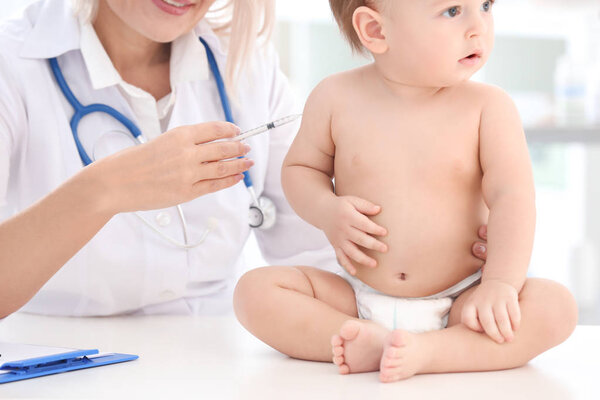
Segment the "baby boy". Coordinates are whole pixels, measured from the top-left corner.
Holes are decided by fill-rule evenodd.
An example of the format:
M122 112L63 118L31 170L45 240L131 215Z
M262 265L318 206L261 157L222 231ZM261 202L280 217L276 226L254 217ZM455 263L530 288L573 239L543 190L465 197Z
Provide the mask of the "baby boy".
M493 46L493 0L329 0L337 22L354 49L372 55L372 64L327 78L316 87L306 103L302 126L284 162L282 180L289 203L303 219L324 231L335 250L339 262L346 271L337 275L307 267L268 267L250 272L240 280L235 297L236 312L241 322L260 339L292 357L315 360L332 359L342 373L378 371L384 383L404 379L418 373L491 370L516 367L569 337L577 320L576 306L569 292L559 284L546 280L526 278L535 228L534 183L524 134L513 102L501 89L469 80L487 61ZM488 253L485 265L471 254L470 246L480 225L488 224Z

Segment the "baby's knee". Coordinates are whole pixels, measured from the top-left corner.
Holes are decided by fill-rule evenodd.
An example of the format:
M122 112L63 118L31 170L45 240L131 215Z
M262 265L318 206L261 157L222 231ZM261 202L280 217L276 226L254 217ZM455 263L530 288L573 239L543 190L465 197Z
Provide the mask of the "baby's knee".
M239 320L244 324L254 316L264 314L265 311L274 307L278 307L282 289L287 289L297 291L301 293L308 294L313 293L309 280L299 267L273 266L269 266L253 269L245 273L239 280L234 291L233 300L234 311Z
M535 298L538 303L537 312L538 315L533 317L544 322L543 330L550 338L554 345L561 343L569 337L575 328L578 320L578 310L576 302L570 291L563 285L557 282L543 279L537 280L537 288L529 293L529 299Z
M247 318L248 314L252 312L251 307L256 304L256 301L261 292L264 293L266 279L264 278L269 275L267 269L270 267L264 267L251 270L245 273L238 281L235 288L233 296L233 303L235 314L242 323Z
M557 331L557 339L560 343L567 339L573 333L578 321L578 309L576 301L572 293L563 285L556 282L552 282L554 287L554 300L552 305L555 311L555 327Z

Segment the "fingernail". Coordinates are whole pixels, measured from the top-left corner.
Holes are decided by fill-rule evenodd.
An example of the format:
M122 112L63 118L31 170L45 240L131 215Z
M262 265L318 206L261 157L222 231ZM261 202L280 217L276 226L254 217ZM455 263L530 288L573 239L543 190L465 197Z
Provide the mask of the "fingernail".
M486 251L486 247L482 245L478 245L477 248L478 251L482 253L485 253Z
M251 167L255 164L253 160L251 159L247 159L245 160L244 161L244 165L246 168L250 168Z
M244 154L246 154L251 151L251 146L245 143L243 145L244 150Z

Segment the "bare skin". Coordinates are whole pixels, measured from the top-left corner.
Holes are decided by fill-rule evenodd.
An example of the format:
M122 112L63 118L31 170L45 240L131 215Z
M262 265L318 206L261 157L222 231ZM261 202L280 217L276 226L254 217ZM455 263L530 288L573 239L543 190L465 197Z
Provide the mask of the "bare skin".
M390 331L372 322L358 319L354 294L349 284L340 276L311 267L265 267L248 272L238 283L234 297L234 304L237 317L250 332L277 350L294 358L335 363L342 374L379 371L382 382L392 382L422 373L459 372L497 370L522 366L537 355L562 342L571 334L577 322L577 308L571 293L561 284L541 279L528 279L520 294L520 305L524 321L510 343L497 344L486 333L473 331L460 322L463 305L476 287L465 292L454 302L450 314L448 328L438 331L416 334L400 330Z
M467 81L486 61L493 44L493 24L490 1L466 0L461 6L444 9L426 2L392 1L382 14L366 6L355 10L352 23L363 46L374 55L374 64L326 78L312 93L306 105L302 125L284 163L281 180L290 203L302 218L324 231L336 251L340 265L369 286L388 295L409 298L436 294L483 268L482 283L461 294L453 304L447 329L417 334L401 330L390 331L372 321L359 321L352 287L340 276L306 267L271 267L248 272L237 285L234 302L238 319L252 333L281 352L297 358L320 361L333 360L342 374L379 370L382 382L393 382L421 373L494 370L518 367L569 337L577 322L577 309L570 291L555 282L526 278L535 224L534 185L526 143L516 108L508 96L498 88ZM486 265L471 253L478 226L488 223L489 240Z

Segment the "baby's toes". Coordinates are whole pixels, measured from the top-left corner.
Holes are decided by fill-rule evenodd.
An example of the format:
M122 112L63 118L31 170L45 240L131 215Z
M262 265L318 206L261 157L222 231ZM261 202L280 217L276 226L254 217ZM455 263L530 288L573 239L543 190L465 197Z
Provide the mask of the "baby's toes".
M388 369L397 368L401 366L403 361L399 358L387 358L383 357L380 364L380 370L384 370Z
M340 335L336 334L334 335L333 335L330 342L333 347L337 346L341 346L343 343L344 342Z
M344 347L342 346L335 346L332 348L332 352L333 356L342 356L344 353Z
M342 356L334 356L333 358L333 362L334 364L339 366L343 364L344 364L344 357Z
M344 364L340 364L342 365L339 365L339 373L343 375L348 374L350 373L350 369L348 365Z
M392 371L391 370L384 373L380 373L380 381L384 383L396 382L397 381L401 379L401 374L400 372Z

